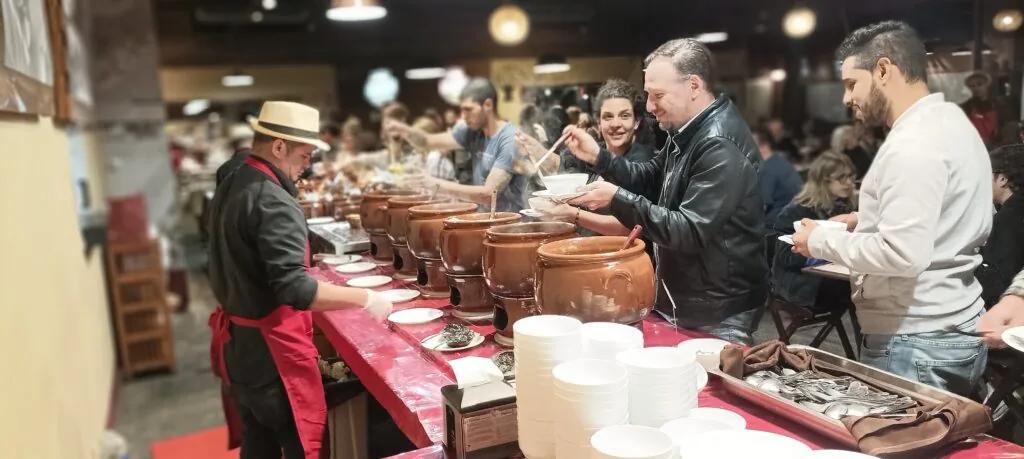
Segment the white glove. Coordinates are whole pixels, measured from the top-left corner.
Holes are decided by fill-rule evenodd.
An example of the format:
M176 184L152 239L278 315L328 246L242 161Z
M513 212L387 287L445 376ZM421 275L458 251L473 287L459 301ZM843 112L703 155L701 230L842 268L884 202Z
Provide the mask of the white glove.
M369 313L376 321L384 321L391 313L393 309L393 303L381 294L371 290L367 290L367 297L363 309Z

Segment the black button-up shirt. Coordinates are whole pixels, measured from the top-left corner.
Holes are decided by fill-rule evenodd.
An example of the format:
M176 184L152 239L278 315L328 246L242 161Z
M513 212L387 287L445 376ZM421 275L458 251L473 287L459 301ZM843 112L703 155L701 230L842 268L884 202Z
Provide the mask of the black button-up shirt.
M217 188L211 207L208 229L210 237L209 274L212 289L218 301L228 314L253 319L264 318L280 305L290 305L297 309L308 309L317 292L317 282L307 274L305 263L307 228L303 213L295 197L297 191L293 183L283 172L257 156L251 156L255 160L264 162L277 177L281 185L253 167L243 164L226 176ZM232 325L232 338L225 350L226 363L233 383L252 386L266 384L276 379L277 372L259 330Z

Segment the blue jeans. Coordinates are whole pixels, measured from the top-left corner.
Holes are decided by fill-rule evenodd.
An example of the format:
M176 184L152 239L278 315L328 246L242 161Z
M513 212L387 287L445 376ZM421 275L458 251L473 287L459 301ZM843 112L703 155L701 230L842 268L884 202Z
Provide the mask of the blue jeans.
M758 308L756 308L724 318L720 324L698 328L698 330L709 333L729 342L740 343L749 346L753 345L752 334L758 324L754 323L758 316Z
M915 334L887 335L864 335L860 362L900 376L904 378L933 386L970 398L976 395L987 360L987 349L980 338L942 331ZM961 324L956 328L962 331L974 331L978 316Z

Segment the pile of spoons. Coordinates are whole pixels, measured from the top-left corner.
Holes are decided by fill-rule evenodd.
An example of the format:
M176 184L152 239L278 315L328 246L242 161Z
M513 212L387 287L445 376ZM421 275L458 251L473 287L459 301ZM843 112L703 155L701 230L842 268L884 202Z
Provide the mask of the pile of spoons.
M820 372L809 370L799 372L786 368L776 370L762 370L747 376L744 380L760 390L777 395L795 402L806 408L837 420L845 416L888 415L902 415L908 409L919 405L910 397L891 394L872 387L852 377L846 376L835 376Z

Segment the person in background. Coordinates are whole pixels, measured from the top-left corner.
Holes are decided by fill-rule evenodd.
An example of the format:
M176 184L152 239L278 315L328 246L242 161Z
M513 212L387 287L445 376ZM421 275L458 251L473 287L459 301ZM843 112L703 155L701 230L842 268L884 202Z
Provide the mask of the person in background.
M580 106L572 105L565 109L567 117L567 124L575 126L579 126L581 116L583 112Z
M998 302L982 315L978 322L977 331L983 334L983 339L988 347L996 349L1006 348L1006 344L1002 339L1001 335L1006 329L1020 326L1024 326L1024 269L1013 278L1009 287L1002 295Z
M460 119L460 115L458 111L452 108L446 108L443 114L443 118L446 132L453 129Z
M565 109L559 105L553 105L547 109L543 117L543 125L550 143L555 142L563 133L564 128L570 124L568 116Z
M854 211L856 207L854 190L855 167L848 157L834 152L827 151L814 160L809 167L807 181L791 203L784 207L770 223L775 234L794 234L794 223L804 219L823 220ZM819 276L804 274L801 270L808 265L809 259L788 249L790 245L775 240L776 247L772 268L772 283L774 295L790 303L813 309L822 306L834 306L849 302L850 287L848 282L825 279Z
M663 150L647 161L636 163L601 148L595 140L579 127L568 126L566 144L575 157L593 166L607 181L597 181L583 187L586 194L568 203L593 210L607 207L625 228L640 224L644 235L654 241L656 262L656 312L677 326L699 329L730 341L750 344L758 310L766 302L768 273L764 239L763 208L756 179L760 156L747 124L727 96L715 97L713 85L714 70L711 51L697 40L685 38L668 41L645 58L646 107L670 137ZM646 196L658 196L654 202Z
M375 320L383 321L393 306L383 295L366 289L343 287L311 277L307 270L310 260L306 221L296 198L295 182L308 167L314 150L328 148L317 136L319 111L298 103L267 101L251 126L256 131L251 155L219 184L209 208L209 280L219 305L210 317L212 371L220 378L225 414L228 419L230 447L241 446L241 458L282 457L293 459L318 457L326 426L326 402L312 337L312 312L363 307Z
M551 139L548 138L542 123L542 116L540 111L536 105L532 104L527 104L520 110L519 127L519 132L537 140L543 147L550 145Z
M965 84L971 93L971 97L960 105L980 135L986 146L992 146L997 137L1000 126L1000 121L997 108L991 96L991 78L986 72L974 72L965 79Z
M436 150L431 150L427 152L423 161L426 173L431 177L439 179L451 181L455 180L455 172L453 160L449 156L449 152L443 152ZM419 118L413 123L412 128L420 130L428 134L437 134L442 132L440 126L431 118L425 116Z
M862 123L857 123L854 125L842 125L835 128L832 133L830 145L831 151L847 156L853 163L856 169L857 175L856 179L859 181L863 179L871 165L872 159L871 155L862 144L859 134L867 132Z
M517 155L514 137L516 129L512 124L499 118L497 108L498 101L497 92L492 83L485 78L473 78L464 88L460 96L462 120L451 132L430 134L411 127L398 120L387 120L385 131L401 136L417 149L446 151L464 148L473 158L473 174L471 186L426 176L408 177L408 185L423 186L429 189L437 188L442 194L489 206L492 193L497 193L497 210L517 212L525 207L527 177L516 171L514 165Z
M1024 266L1024 193L1019 193L1024 186L1024 145L1019 144L997 148L991 153L993 201L997 209L992 221L992 229L985 246L981 249L982 263L974 273L983 288L983 297L988 308L994 305L1009 286L1013 278Z
M428 108L424 110L424 111L422 116L428 118L435 123L433 124L442 130L445 124L444 119L437 109L433 108Z
M803 228L793 236L794 250L804 256L831 261L849 268L852 273L853 299L864 335L861 361L882 370L966 396L973 396L986 363L987 351L980 338L963 334L973 330L984 308L981 285L973 275L981 260L979 251L991 229L992 176L986 148L962 110L939 93L930 94L926 80L927 57L919 34L904 22L887 21L860 28L849 35L838 48L845 104L853 109L855 117L867 125L888 125L891 129L861 187L857 212L832 218L846 223L851 232L820 227L811 219L803 219Z
M774 117L766 120L764 128L770 136L770 140L774 151L780 151L794 159L800 152L795 142L787 130L784 121L780 118Z
M762 159L758 174L759 187L764 207L766 226L770 226L775 220L781 210L790 203L800 190L803 184L799 174L783 153L773 149L768 132L758 131L753 134Z
M319 139L329 146L328 151L318 152L320 157L321 161L333 162L339 154L339 145L341 134L341 130L336 124L330 123L326 123L321 126L319 133ZM314 160L314 163L319 161Z

